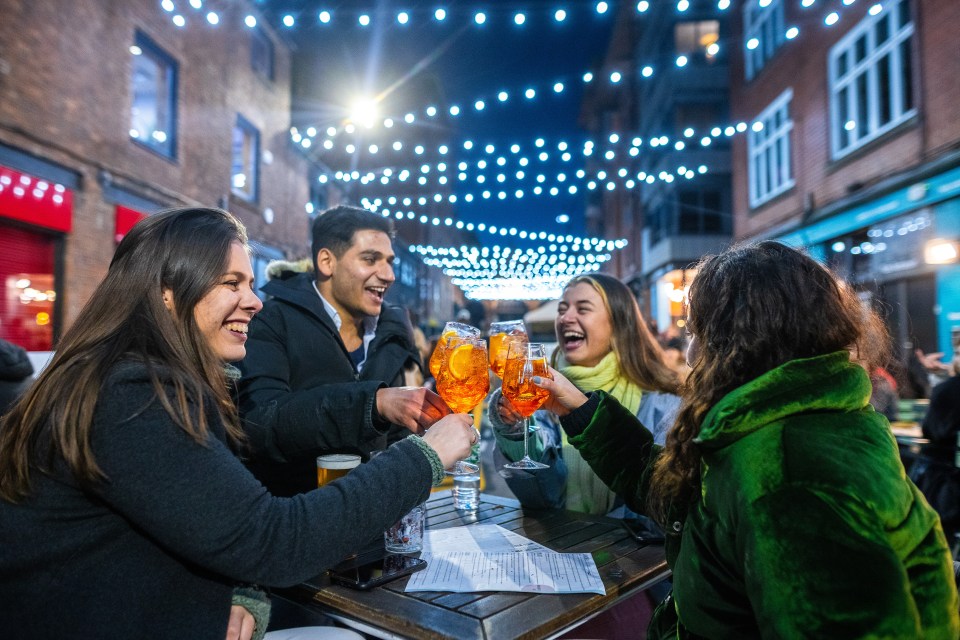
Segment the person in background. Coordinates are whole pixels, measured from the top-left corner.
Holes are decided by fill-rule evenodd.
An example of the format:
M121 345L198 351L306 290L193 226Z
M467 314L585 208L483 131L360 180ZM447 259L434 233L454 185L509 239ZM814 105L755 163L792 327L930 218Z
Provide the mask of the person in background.
M238 385L238 402L251 450L250 470L276 495L295 495L316 487L316 456L333 452L360 454L363 458L410 433L420 433L450 410L432 390L406 387L406 371L422 366L406 309L383 303L385 294L395 280L391 222L381 216L355 207L339 206L317 215L312 227L312 272L284 271L260 289L271 296L250 326L247 356L239 365L242 375Z
M291 586L316 575L380 536L385 528L429 496L431 485L443 480L443 468L468 454L477 434L466 416L450 415L435 423L423 437L410 436L330 485L292 498L272 497L237 458L247 442L228 390L226 363L243 359L250 320L260 310L243 226L230 214L219 209L187 208L155 214L138 223L119 244L107 274L60 343L50 365L0 423L0 617L6 631L21 640L57 638L243 640L264 635L270 604L254 585ZM310 638L343 637L341 629L319 629Z
M15 401L31 385L34 369L24 348L0 338L0 416L6 413Z
M666 556L673 573L674 594L659 606L649 627L647 638L957 638L960 632L960 608L953 566L939 519L905 475L886 419L869 405L870 381L861 361L868 346L862 303L829 270L801 252L774 241L737 246L702 260L690 291L687 324L691 337L686 355L692 370L682 390L683 405L663 447L612 395L599 391L586 395L560 374L538 382L552 393L546 406L559 414L568 438L600 476L627 499L628 505L656 517L666 531Z
M911 476L932 506L939 514L949 541L956 545L960 542L956 538L960 533L960 470L956 466L957 453L960 449L960 363L960 328L954 328L952 335L953 358L950 368L951 377L934 387L931 394L929 408L921 426L923 437L930 441L930 446L925 448L926 458L922 464L919 460L911 469Z
M662 444L679 408L678 377L664 362L662 349L648 329L629 287L605 273L574 277L564 289L555 324L558 345L551 363L583 391L603 390L615 397L644 423L651 425L657 441ZM608 514L622 505L622 500L593 472L573 446L566 442L555 416L546 411L539 411L535 416L539 437L530 439L531 458L548 464L551 468L529 473L513 471L507 479L508 485L523 505L538 508L561 508L594 514ZM519 431L520 417L497 389L491 396L488 413L496 438L498 451L510 461L519 460L523 454L522 435Z
M870 369L870 379L872 387L870 402L874 409L885 416L891 423L899 420L899 398L897 384L894 378L882 365L872 365Z

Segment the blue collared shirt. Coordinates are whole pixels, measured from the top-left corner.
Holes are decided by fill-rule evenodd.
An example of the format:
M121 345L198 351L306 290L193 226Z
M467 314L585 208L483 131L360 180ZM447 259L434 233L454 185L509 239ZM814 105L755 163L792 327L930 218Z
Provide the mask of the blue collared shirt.
M370 343L375 338L379 317L377 316L365 316L363 319L363 356L361 360L357 365L357 372L361 371L365 363L367 351ZM320 299L326 311L333 321L336 328L339 331L342 325L342 320L339 313L323 296L320 292L315 281L312 284Z

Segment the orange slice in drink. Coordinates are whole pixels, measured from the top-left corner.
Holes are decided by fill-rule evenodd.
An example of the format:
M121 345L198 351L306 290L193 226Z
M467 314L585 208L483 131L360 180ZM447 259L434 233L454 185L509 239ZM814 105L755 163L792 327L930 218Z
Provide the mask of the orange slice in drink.
M474 346L467 344L463 344L456 347L450 354L448 362L448 367L452 376L459 380L463 380L471 376Z

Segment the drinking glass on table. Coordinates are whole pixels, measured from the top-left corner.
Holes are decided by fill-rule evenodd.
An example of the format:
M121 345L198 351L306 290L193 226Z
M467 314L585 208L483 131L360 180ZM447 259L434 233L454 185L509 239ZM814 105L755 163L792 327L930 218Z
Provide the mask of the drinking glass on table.
M322 487L333 481L346 475L351 470L359 465L361 461L360 455L346 454L326 454L317 457L316 460L318 483L318 487Z
M548 465L532 460L529 456L529 418L543 403L549 397L549 392L533 383L532 378L536 376L553 379L547 364L544 344L538 343L511 344L505 365L502 389L503 396L507 398L515 410L522 416L524 455L521 460L503 465L507 469L547 469Z
M510 345L515 342L527 342L527 334L522 320L512 320L508 321L500 321L491 323L489 331L489 354L491 371L499 378L503 379L504 367Z
M438 377L441 365L445 358L447 341L452 337L476 337L480 336L480 330L470 325L456 322L447 322L444 327L436 346L432 354L428 364L429 371L436 381Z
M483 401L489 390L489 380L486 344L482 338L453 336L446 340L446 351L438 371L436 382L436 390L454 413L467 413ZM456 462L451 470L446 473L453 475L467 475L479 473L479 466L461 460Z

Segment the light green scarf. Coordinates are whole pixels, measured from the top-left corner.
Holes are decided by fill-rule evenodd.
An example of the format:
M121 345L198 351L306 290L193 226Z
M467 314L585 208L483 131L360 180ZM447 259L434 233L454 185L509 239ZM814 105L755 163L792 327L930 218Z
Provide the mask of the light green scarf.
M619 360L615 352L611 351L594 367L569 365L560 353L557 364L557 369L581 390L587 392L598 390L606 391L634 414L638 412L643 390L621 374ZM568 443L566 435L562 430L562 454L568 469L568 475L566 485L566 509L598 515L606 514L615 506L616 494L610 491L584 460L578 451Z

